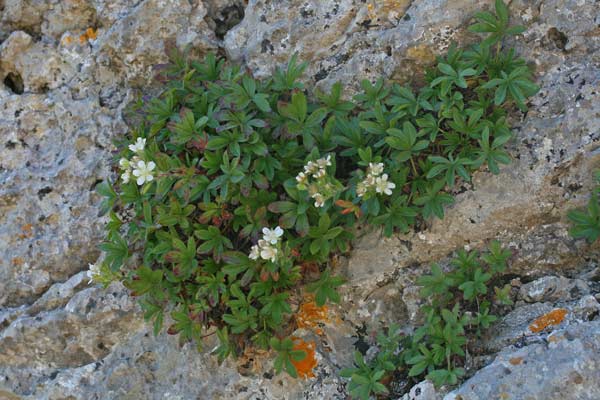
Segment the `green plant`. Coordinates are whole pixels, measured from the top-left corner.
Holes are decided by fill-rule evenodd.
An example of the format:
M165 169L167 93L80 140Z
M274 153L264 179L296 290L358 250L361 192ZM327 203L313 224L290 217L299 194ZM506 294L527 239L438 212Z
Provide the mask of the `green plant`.
M417 328L412 335L402 335L396 326L389 327L387 336L380 332L377 339L378 353L367 363L360 352L355 353L355 367L342 370L342 376L350 379L349 389L352 395L361 399L367 399L372 395L388 393L381 380L397 371L404 371L405 376L417 379L427 378L437 386L448 384L455 385L464 374L465 349L468 345L498 318L490 313L492 302L491 293L488 289L492 277L503 272L511 255L510 251L503 249L498 241L491 242L487 252L482 254L460 250L450 264L450 269L445 271L437 264L431 265L431 274L420 276L417 282L421 287L420 295L426 303L421 310L425 317L423 325ZM497 304L510 304L509 285L502 288L494 287Z
M258 80L211 54L202 61L192 61L184 54L172 53L172 63L162 68L159 78L165 85L161 94L149 100L140 99L135 111L138 123L128 137L117 140L119 181L102 183L97 189L105 198L100 208L110 216L105 240L100 246L105 256L96 281L122 280L140 300L146 317L158 333L168 312L174 322L167 331L200 344L203 333L216 334L221 344L216 351L220 359L237 354L248 345L271 348L284 355L289 353L287 334L300 284L315 292L318 303L340 300L336 290L343 282L327 264L333 254L349 251L356 224L380 226L387 237L434 217L443 218L445 206L453 203L451 189L470 179L470 173L485 166L495 174L509 159L502 146L512 137L505 116L516 105L523 108L522 97L513 93L515 87L524 88L523 97L534 91L525 64L512 51L491 53L486 42L469 51L452 48L426 76L427 85L417 90L379 80L375 83L362 81L363 90L351 101L342 99L342 84L334 84L330 93L318 93L313 101L298 80L306 66L293 56L286 68L276 71L271 79ZM319 264L323 276L314 283L301 274L303 263ZM476 276L464 286L467 298L479 295L485 276ZM512 32L501 15L494 34ZM293 374L287 357L277 363ZM511 96L496 95L504 86Z
M584 238L590 243L595 242L600 236L600 202L599 198L600 190L600 171L595 171L594 176L597 185L593 190L586 209L584 210L570 210L567 215L572 225L569 233L575 238Z
M389 392L385 385L380 382L385 376L397 368L397 364L401 361L398 351L403 337L400 333L398 325L392 325L387 330L387 335L380 331L377 336L377 340L378 354L371 360L367 363L363 356L359 351L355 351L354 355L355 363L354 367L343 369L340 373L341 376L350 379L348 390L352 396L362 399L368 399L372 394L376 395L385 394Z

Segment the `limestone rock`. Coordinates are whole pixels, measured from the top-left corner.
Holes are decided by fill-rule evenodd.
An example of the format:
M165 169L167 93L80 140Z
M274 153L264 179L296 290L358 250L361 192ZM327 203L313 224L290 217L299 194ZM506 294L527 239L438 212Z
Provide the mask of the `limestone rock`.
M521 286L519 293L519 297L526 302L538 302L564 300L570 300L578 298L583 294L588 294L590 289L586 282L578 279L573 280L562 277L554 276L547 276Z
M555 332L548 338L548 343L538 343L518 349L508 349L500 353L492 363L478 372L456 390L445 396L443 400L456 400L463 399L474 400L496 398L519 399L537 398L551 400L575 399L582 400L592 400L600 397L600 367L598 359L600 352L600 320L575 325Z
M154 65L165 62L168 48L190 46L192 56L219 49L263 78L288 61L295 51L309 66L304 80L323 89L341 79L352 95L362 79L384 78L418 84L425 68L454 41L467 44L476 38L465 30L473 13L493 1L455 0L310 1L288 0L118 0L114 1L0 0L0 315L0 397L38 399L176 399L201 398L246 399L344 399L348 395L338 369L349 366L354 348L367 351L379 326L398 321L408 330L419 320L416 278L426 272L431 261L445 261L458 247L481 248L490 239L499 239L514 252L509 274L530 282L521 288L522 303L497 326L498 341L488 343L488 352L502 351L498 358L455 392L465 398L491 398L509 387L514 398L597 399L599 334L594 276L580 275L598 257L599 249L568 237L566 211L586 203L592 183L590 171L600 163L600 62L597 3L592 0L512 0L511 17L529 29L513 43L534 67L542 90L531 102L529 113L513 117L515 136L510 151L515 160L496 177L484 171L475 174L472 184L461 188L445 219L430 221L421 232L384 239L372 232L360 239L342 267L349 284L343 289L343 305L331 311L335 314L319 336L303 330L296 333L316 343L318 364L314 378L304 381L273 375L270 355L246 356L218 367L209 353L214 347L214 337L207 337L203 353L164 333L154 338L134 301L119 284L105 290L87 285L85 270L96 261L103 228L95 185L110 176L111 139L126 133L125 109L141 89L149 86ZM562 306L570 313L563 324L535 336L526 331L533 320ZM430 386L423 382L406 395L417 396L417 388L428 393ZM514 366L510 360L521 356L524 362ZM519 343L522 333L532 339Z

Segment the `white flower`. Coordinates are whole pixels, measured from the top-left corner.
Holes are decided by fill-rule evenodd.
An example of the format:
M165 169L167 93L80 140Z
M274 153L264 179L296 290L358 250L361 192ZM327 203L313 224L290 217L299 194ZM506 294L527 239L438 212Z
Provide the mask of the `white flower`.
M376 182L376 177L373 175L369 174L365 179L363 182L364 184L367 188L375 186Z
M136 169L133 170L133 174L137 179L137 184L141 186L146 182L152 181L154 177L153 178L152 172L156 166L154 162L151 161L147 163L143 161L139 161L136 166Z
M320 169L323 169L327 167L332 165L331 160L331 155L329 155L325 158L322 158L317 160L316 163Z
M296 181L300 184L306 184L307 180L307 177L305 173L304 172L300 172L296 177Z
M314 206L317 207L323 207L325 202L325 199L322 194L318 193L316 193L311 197L316 200L315 201Z
M316 164L311 161L310 161L305 165L304 170L306 174L313 174L318 168L317 164Z
M258 258L260 254L260 250L258 245L253 245L251 248L251 253L250 251L249 258L253 260L259 259Z
M119 165L121 169L126 171L126 170L130 169L130 163L127 159L123 158L122 157L119 161Z
M375 188L377 193L383 193L387 195L392 195L392 190L397 186L393 183L388 181L388 174L384 174L380 177L376 178L376 183Z
M137 138L135 144L131 144L128 146L130 150L134 152L139 154L140 153L144 150L146 142L146 138Z
M367 187L364 182L359 182L356 189L356 194L357 192L358 197L362 197L367 191Z
M264 241L268 242L272 244L276 244L279 240L279 239L283 234L284 233L282 229L278 226L276 228L272 230L266 227L262 229Z
M313 177L317 178L317 179L325 176L326 174L326 170L324 169L320 169L314 173L313 176Z
M261 258L275 262L277 255L278 250L275 248L271 246L266 246L262 248L261 249L260 254Z
M100 267L95 264L90 264L92 263L88 264L89 268L89 271L87 272L87 276L90 278L88 284L92 284L94 280L94 277L99 275L100 273Z
M383 172L384 168L384 164L382 163L369 163L369 173L375 176L378 176Z
M127 170L121 175L122 182L125 184L129 183L130 177L130 172L131 171Z

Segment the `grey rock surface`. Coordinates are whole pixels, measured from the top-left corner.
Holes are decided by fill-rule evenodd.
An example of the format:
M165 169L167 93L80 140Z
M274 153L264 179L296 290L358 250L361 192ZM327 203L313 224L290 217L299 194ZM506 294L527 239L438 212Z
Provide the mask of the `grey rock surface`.
M509 274L533 280L520 288L521 304L498 325L499 338L507 339L489 346L489 351L502 351L495 361L454 392L465 399L490 398L504 392L511 398L600 399L597 358L600 342L593 277L578 277L580 272L597 263L599 249L567 236L566 210L585 204L591 188L591 170L600 164L600 40L598 3L593 0L512 0L512 17L529 28L514 44L534 67L542 91L532 100L529 113L513 117L516 139L510 146L514 161L497 176L481 171L462 192L444 220L435 220L424 231L384 240L372 232L360 239L342 269L349 282L343 291L343 307L334 308L321 336L305 330L297 334L316 343L318 364L314 378L300 381L273 375L270 355L248 355L220 366L207 354L214 346L214 337L207 338L202 353L164 333L155 338L141 318L141 312L122 286L114 285L105 290L88 285L85 270L96 261L103 227L95 185L110 175L111 139L127 132L125 109L138 92L152 83L153 66L166 61L169 46L190 47L196 57L218 49L260 76L267 76L296 52L309 63L305 81L322 89L341 79L351 95L361 80L383 76L391 80L419 82L426 67L452 42L469 43L476 38L465 29L473 12L492 3L472 0L377 1L345 0L306 1L294 0L116 0L112 1L0 0L0 333L0 397L36 399L345 399L347 394L338 369L350 365L353 347L372 338L377 328L394 320L409 326L419 321L416 278L428 270L429 262L444 260L459 247L479 248L492 238L507 243L514 254ZM569 317L557 332L564 332L564 338L550 329L518 349L510 348L536 317L557 307L569 309ZM523 356L524 362L513 367L509 358ZM480 384L481 391L472 392L473 382Z
M507 349L501 352L492 363L478 372L458 389L445 396L444 400L523 399L561 400L566 399L589 400L600 398L600 366L599 362L600 348L600 321L582 323L553 332L546 343L538 343L519 349Z

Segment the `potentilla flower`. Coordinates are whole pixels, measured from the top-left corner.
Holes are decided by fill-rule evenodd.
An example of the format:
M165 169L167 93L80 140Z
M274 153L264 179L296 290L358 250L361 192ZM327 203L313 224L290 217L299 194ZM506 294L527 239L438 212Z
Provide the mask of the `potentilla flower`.
M382 163L369 163L368 173L375 176L378 176L383 172L384 168L384 164Z
M317 160L316 163L320 169L324 169L328 166L330 166L332 165L331 160L331 155L329 155L325 158L322 158Z
M146 142L146 138L137 138L136 142L133 144L131 144L128 146L130 150L134 152L139 154L140 153L144 150Z
M137 184L141 186L146 182L150 182L154 179L152 172L156 166L154 162L151 161L147 163L143 161L138 161L136 165L136 169L133 170L133 174L137 179Z
M257 260L259 258L260 254L260 250L258 245L253 245L251 248L250 255L249 253L249 258L253 260Z
M359 182L357 185L356 192L358 197L361 197L365 195L367 191L367 187L364 182Z
M388 174L384 174L380 177L376 178L376 183L375 188L377 193L383 193L387 195L392 195L392 190L397 186L393 183L388 181Z
M306 174L312 174L318 170L318 167L314 162L310 161L305 165L304 170Z
M321 178L325 176L326 176L326 170L324 169L320 169L314 173L313 176L313 177L319 179L317 178Z
M122 170L126 170L130 169L130 162L126 159L125 158L121 158L119 161L119 165Z
M296 177L296 181L300 184L306 184L307 182L308 177L307 176L304 172L300 172Z
M271 262L275 262L277 255L278 249L271 246L267 246L262 248L261 249L260 254L261 258L265 259L266 260L270 260Z
M88 273L87 271L87 276L90 278L88 284L92 284L95 276L99 275L100 271L100 267L95 264L90 264L92 263L88 264L89 268Z
M122 182L125 184L129 183L130 179L130 172L131 171L127 170L121 175Z
M325 199L323 195L319 193L316 193L311 196L315 201L314 205L316 206L314 207L323 207L325 202Z
M267 242L271 243L272 244L276 244L279 240L279 239L283 234L284 233L282 229L278 226L276 228L272 230L268 228L264 227L262 231L263 233L263 239Z

